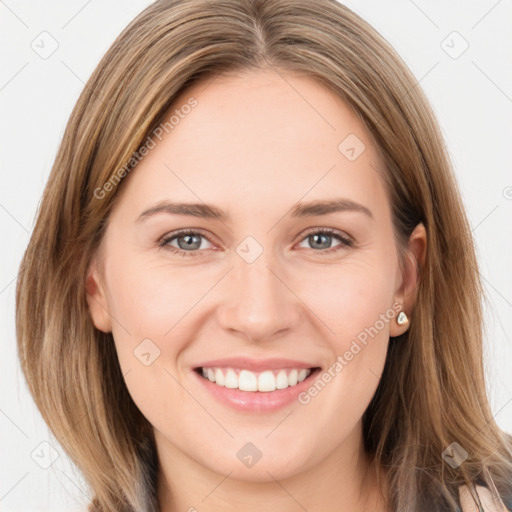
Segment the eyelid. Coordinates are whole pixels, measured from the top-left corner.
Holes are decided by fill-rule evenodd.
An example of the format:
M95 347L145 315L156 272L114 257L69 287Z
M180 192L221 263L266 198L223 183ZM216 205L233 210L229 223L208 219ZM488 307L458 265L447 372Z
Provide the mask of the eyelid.
M312 234L319 233L327 233L335 236L339 238L343 241L348 244L355 244L355 241L352 236L343 231L337 229L319 226L316 227L308 228L305 233L302 233L299 241L301 241L308 236Z
M175 239L181 236L189 234L195 234L200 235L213 245L216 245L205 232L200 228L185 228L174 231L165 234L157 240L158 247L165 247L170 241ZM199 251L188 251L191 252L201 252ZM173 247L177 251L181 250Z

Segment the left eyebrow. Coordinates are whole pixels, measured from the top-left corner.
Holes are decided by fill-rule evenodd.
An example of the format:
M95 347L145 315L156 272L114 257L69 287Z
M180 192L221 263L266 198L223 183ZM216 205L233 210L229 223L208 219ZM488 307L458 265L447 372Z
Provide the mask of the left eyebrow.
M341 198L342 199L327 200L313 201L305 203L299 203L295 205L291 212L291 217L305 217L326 215L331 213L349 211L361 212L372 219L374 219L372 212L365 206L349 199Z

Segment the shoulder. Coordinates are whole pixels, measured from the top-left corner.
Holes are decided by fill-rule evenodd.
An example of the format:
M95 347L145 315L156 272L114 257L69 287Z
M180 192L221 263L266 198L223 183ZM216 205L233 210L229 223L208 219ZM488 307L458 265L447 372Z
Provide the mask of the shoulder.
M477 496L473 496L474 493L465 485L459 487L459 494L462 510L462 512L509 512L501 500L497 501L492 495L488 488L483 486L477 485L475 487ZM481 510L477 504L479 499L482 507Z

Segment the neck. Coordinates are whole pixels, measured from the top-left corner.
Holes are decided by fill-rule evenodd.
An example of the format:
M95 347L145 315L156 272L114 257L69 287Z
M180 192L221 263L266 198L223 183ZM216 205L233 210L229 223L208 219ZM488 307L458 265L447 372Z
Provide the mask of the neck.
M355 436L360 442L354 443L354 438L347 439L326 459L315 466L284 479L275 479L268 470L268 481L246 481L217 473L193 460L155 432L159 461L158 494L161 512L176 512L180 511L201 512L230 512L235 511L254 512L267 509L276 512L287 512L292 509L335 511L342 509L346 512L386 512L386 498L377 486L376 477L378 472L381 478L385 478L384 471L369 462L362 448L361 436Z

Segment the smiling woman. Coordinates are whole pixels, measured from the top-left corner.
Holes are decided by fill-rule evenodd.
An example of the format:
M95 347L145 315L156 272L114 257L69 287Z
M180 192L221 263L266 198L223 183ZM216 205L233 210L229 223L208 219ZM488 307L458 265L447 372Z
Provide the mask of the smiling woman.
M471 233L437 121L413 75L386 41L360 17L333 0L220 0L156 1L136 18L115 41L88 82L72 114L43 197L37 222L20 269L17 292L17 333L22 367L37 405L56 437L86 478L94 494L89 511L284 511L295 505L304 510L380 512L501 510L512 507L512 441L494 422L486 394L482 358L481 287Z

